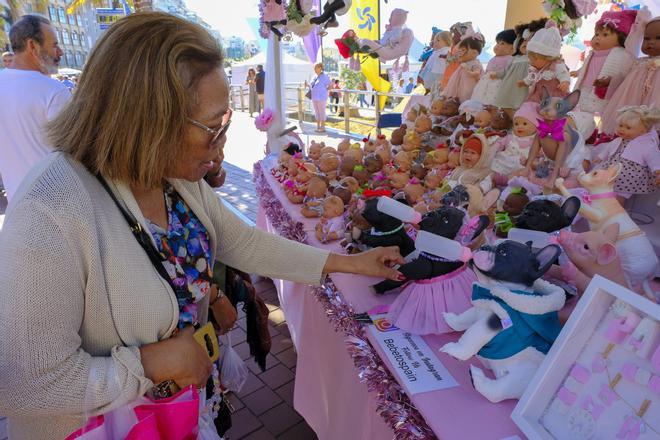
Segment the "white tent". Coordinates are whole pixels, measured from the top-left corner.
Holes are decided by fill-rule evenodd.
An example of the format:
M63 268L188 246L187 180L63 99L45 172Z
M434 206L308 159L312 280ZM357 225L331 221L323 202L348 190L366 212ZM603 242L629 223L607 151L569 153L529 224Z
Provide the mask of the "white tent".
M311 62L302 60L286 53L282 53L282 60L283 76L287 83L302 83L313 75L313 66ZM268 74L266 67L267 63L265 51L247 60L232 64L232 85L239 85L244 83L249 69L254 68L258 65L262 65Z

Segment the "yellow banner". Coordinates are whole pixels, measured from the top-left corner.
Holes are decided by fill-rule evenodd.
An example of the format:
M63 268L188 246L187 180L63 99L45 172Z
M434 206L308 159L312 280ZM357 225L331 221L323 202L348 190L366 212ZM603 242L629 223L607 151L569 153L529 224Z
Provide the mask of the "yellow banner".
M66 7L66 13L69 14L74 14L79 7L86 3L86 0L73 0L73 1L69 3Z
M358 37L367 39L376 40L380 40L379 0L353 0L351 11L351 27L356 33ZM380 59L368 57L362 64L361 67L362 72L369 83L373 86L374 90L385 93L391 89L391 84L380 76ZM381 97L379 101L380 107L383 108L387 99L386 97Z

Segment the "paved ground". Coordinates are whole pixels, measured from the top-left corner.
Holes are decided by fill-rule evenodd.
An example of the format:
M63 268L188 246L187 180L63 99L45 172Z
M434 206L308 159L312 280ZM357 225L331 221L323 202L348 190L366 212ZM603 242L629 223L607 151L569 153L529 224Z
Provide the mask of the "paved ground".
M276 290L271 281L261 280L256 283L257 290L268 306L273 342L271 353L267 360L267 371L261 372L249 355L249 350L245 340L245 320L243 312L239 311L238 327L231 332L232 344L251 370L250 376L242 391L231 398L236 411L233 417L233 427L227 435L233 440L264 440L268 439L297 440L317 439L316 435L293 408L293 392L296 364L296 354L290 338L284 315L280 308ZM253 163L264 156L265 134L254 129L253 120L245 113L236 112L225 149L225 167L227 171L227 178L224 186L217 190L218 194L251 222L256 222L258 205L251 174ZM311 139L324 140L330 145L335 145L343 135L330 133L324 137L313 133L314 125L306 123L301 137L308 143ZM2 225L7 203L5 196L0 193L0 229ZM6 422L0 416L0 440L6 440Z

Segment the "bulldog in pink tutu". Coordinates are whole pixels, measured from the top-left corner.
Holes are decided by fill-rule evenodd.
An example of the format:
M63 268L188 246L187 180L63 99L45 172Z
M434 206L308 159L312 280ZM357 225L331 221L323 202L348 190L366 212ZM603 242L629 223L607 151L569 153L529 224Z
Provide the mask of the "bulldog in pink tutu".
M416 334L440 334L454 331L444 322L443 313L448 312L459 314L471 307L470 297L473 283L477 280L474 272L461 261L450 261L421 251L418 258L400 267L399 271L406 277L407 281L398 282L386 280L373 286L377 293L383 293L404 286L391 307L388 320L401 329ZM464 246L472 242L489 225L489 218L484 215L470 219L464 210L453 207L444 206L425 215L419 225L421 230L447 238L456 240Z

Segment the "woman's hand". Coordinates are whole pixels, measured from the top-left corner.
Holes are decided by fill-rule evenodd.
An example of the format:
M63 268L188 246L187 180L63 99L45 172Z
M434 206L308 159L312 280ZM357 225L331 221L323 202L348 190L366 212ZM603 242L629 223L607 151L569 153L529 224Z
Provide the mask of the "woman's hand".
M405 264L404 258L400 255L398 247L392 246L390 247L379 247L354 255L348 255L330 254L326 262L323 273L333 273L337 272L358 274L377 277L381 277L396 281L402 281L406 278L399 271L390 266L397 264Z
M211 290L212 295L211 298L212 305L210 305L210 310L214 318L213 323L219 334L225 334L234 327L237 319L237 313L236 309L225 295L223 294L221 298L215 299L219 293L217 286L212 285Z
M195 329L190 325L171 338L158 342L140 347L141 359L145 376L156 384L168 380L173 380L180 389L192 384L199 388L204 387L212 371L212 364L204 348L201 347L193 337Z

